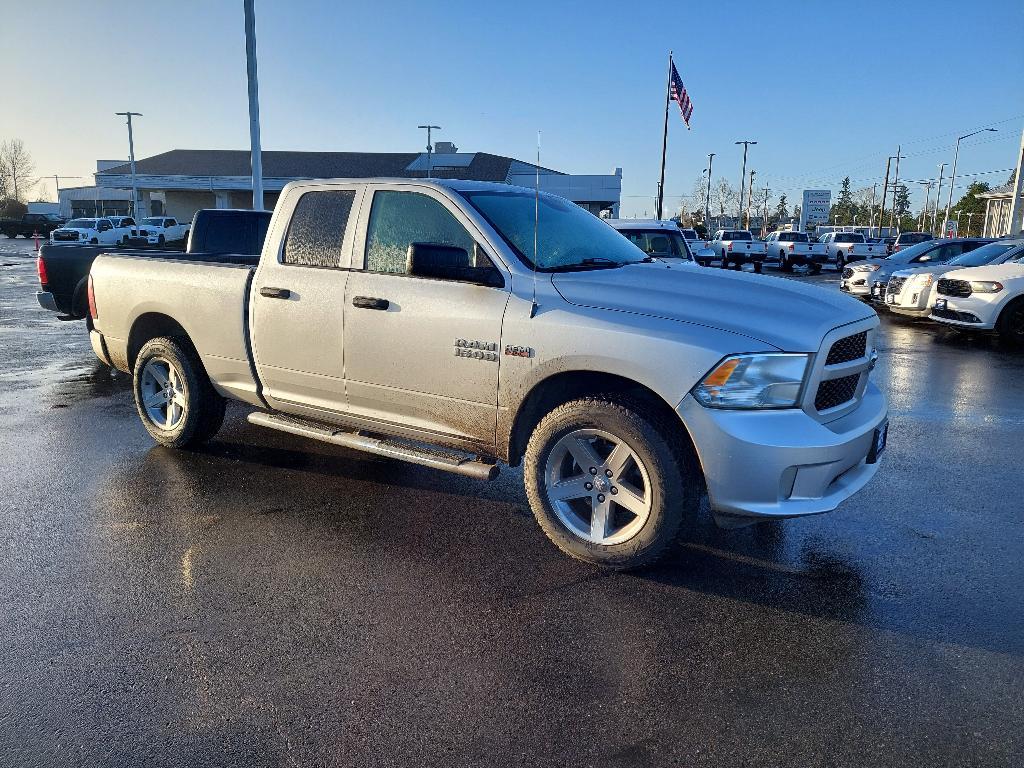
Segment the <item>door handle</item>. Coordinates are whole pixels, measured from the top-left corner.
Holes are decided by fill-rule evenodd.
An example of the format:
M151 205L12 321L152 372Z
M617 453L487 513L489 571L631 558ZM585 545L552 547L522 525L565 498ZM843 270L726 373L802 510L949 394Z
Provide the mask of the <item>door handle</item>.
M260 290L260 295L268 298L289 299L291 294L290 290L288 289L272 287L262 287Z
M379 310L387 310L390 305L389 301L386 299L371 297L357 296L352 299L353 306L360 308Z

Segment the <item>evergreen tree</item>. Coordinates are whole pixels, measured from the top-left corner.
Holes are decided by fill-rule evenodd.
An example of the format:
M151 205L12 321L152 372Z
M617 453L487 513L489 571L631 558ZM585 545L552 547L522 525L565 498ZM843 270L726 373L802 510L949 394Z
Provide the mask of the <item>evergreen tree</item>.
M777 221L781 223L784 220L789 218L789 214L787 202L787 196L783 193L780 198L775 210L775 216Z
M905 184L901 184L896 187L893 209L897 217L902 217L908 215L911 210L909 191Z

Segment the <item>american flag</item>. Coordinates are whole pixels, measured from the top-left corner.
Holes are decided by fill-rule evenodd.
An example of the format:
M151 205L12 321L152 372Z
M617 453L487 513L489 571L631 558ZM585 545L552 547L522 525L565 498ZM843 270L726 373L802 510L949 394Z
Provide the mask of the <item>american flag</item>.
M673 62L671 68L670 93L670 97L678 103L681 113L681 115L689 130L690 125L690 117L692 116L693 106L684 85Z

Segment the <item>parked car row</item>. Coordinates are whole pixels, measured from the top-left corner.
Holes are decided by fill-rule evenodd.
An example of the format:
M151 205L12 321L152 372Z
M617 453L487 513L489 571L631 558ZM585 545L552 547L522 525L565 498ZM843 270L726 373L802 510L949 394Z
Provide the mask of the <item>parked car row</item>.
M844 270L840 286L842 290L871 302L881 309L907 316L924 318L966 330L994 331L1010 342L1024 345L1024 239L955 238L923 241L902 249L883 260L851 264Z
M55 245L61 244L124 245L162 244L183 241L188 238L189 224L179 224L175 218L159 216L141 219L138 223L130 216L109 216L96 218L76 218L60 225L50 231L49 242Z

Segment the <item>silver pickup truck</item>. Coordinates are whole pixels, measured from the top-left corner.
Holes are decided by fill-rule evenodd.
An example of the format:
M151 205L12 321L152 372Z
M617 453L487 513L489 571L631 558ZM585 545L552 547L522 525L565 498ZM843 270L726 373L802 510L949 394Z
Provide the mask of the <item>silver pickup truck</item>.
M628 568L650 563L692 524L706 493L716 519L723 527L831 511L874 476L887 434L885 398L870 380L878 320L874 311L849 297L779 278L680 267L650 257L601 220L562 198L506 185L434 180L338 180L290 183L280 195L258 266L103 254L92 265L88 290L92 347L104 362L133 376L136 407L146 429L159 444L182 448L213 438L224 417L226 397L251 405L250 422L259 426L483 479L496 477L499 461L523 466L526 497L541 528L566 554L607 567Z

